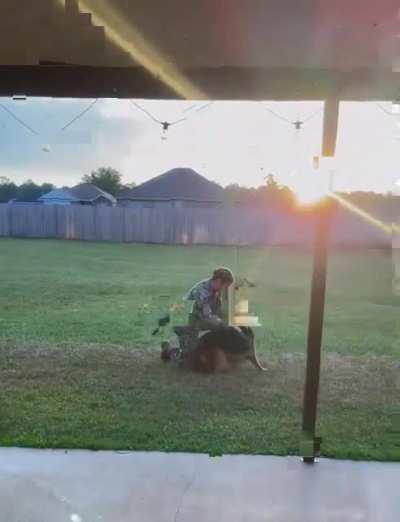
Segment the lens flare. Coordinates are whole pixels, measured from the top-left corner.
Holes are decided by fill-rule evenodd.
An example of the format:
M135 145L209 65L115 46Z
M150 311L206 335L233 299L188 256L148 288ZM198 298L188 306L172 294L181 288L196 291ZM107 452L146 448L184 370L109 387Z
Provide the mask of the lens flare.
M205 94L190 81L169 58L161 53L136 26L126 20L121 12L107 0L80 0L79 4L83 10L91 13L93 21L96 25L104 27L107 39L125 52L128 53L132 60L132 65L137 64L141 65L155 77L161 81L175 92L181 98L202 100L206 98ZM65 7L65 0L56 0L61 6Z
M295 190L295 194L298 202L303 205L310 205L316 203L326 197L329 193L328 189L325 190L319 187L310 187L304 186L306 187L300 187Z
M378 228L387 234L391 235L399 229L395 224L389 224L384 222L373 216L364 210L358 207L341 196L334 193L330 195L339 202L339 204L352 212L357 215L363 218L365 221Z

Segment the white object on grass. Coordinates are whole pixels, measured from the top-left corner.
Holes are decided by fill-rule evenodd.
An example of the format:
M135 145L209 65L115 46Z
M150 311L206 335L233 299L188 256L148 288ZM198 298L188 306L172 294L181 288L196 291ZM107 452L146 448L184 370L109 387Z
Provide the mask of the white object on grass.
M248 314L249 310L249 304L248 300L242 300L238 302L235 307L235 313L239 315Z
M243 315L238 315L234 317L234 321L233 322L235 326L259 327L261 324L258 317L257 316Z

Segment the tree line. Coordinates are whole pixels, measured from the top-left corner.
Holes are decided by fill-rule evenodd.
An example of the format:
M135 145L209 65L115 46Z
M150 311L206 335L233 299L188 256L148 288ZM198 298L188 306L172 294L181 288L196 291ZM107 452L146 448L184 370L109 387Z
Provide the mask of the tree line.
M297 204L296 196L290 188L277 182L273 174L266 176L266 183L256 188L249 188L234 184L229 185L224 189L228 199L232 205L244 207L278 209L284 211L288 211L294 208ZM49 183L37 184L30 180L18 185L5 177L0 177L0 202L4 203L14 199L23 202L35 202L39 197L55 188L53 184ZM389 215L395 205L399 205L398 198L393 198L392 195L358 191L347 194L341 194L350 202L362 208L376 212L381 215ZM115 196L123 189L135 187L135 183L123 184L121 173L110 167L102 167L82 177L81 183L91 183L103 190Z
M271 174L267 176L265 184L256 188L249 188L240 186L236 184L228 185L225 190L231 203L237 206L253 208L265 208L284 211L290 211L298 207L298 202L295 194L289 187L279 184L276 180L274 176ZM386 217L390 220L391 216L395 214L395 208L400 208L399 198L392 195L365 191L357 191L349 193L335 192L340 196L361 209L367 210L379 216Z
M14 199L23 202L33 202L43 195L56 188L53 184L49 183L37 184L32 180L28 180L23 183L18 185L6 177L0 177L0 202L4 203ZM125 188L132 188L136 183L122 184L122 175L115 169L108 167L103 167L91 172L92 173L88 175L83 176L80 183L90 183L107 192L115 196L120 191Z

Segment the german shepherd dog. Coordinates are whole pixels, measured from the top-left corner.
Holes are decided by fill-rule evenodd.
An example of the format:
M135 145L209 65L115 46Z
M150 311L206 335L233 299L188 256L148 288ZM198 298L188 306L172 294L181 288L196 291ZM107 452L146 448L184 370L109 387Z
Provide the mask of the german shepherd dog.
M208 332L200 337L194 350L191 359L191 367L193 371L208 373L222 371L227 371L235 367L243 361L248 360L259 370L265 371L258 359L255 346L254 332L248 327L238 327L226 326L213 331Z

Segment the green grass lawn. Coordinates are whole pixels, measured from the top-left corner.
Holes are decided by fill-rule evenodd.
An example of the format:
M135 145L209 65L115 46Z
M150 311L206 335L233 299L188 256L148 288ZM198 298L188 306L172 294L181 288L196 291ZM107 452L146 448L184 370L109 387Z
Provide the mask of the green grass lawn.
M311 254L299 250L251 248L240 250L238 271L258 281L250 305L262 320L263 328L257 331L258 351L269 372L261 373L247 365L228 375L198 376L161 363L156 339L150 335L159 315L181 300L183 294L193 282L206 276L217 265L236 266L234 249L226 247L186 247L0 239L0 383L2 395L0 405L0 444L41 447L72 447L201 451L213 454L238 452L277 454L298 453L300 435L305 346L311 267ZM391 292L392 269L390 255L377 251L333 252L330 260L318 430L323 438L323 454L336 457L400 460L399 436L394 433L400 400L399 378L400 350L399 300ZM174 313L174 323L185 322L185 312Z

